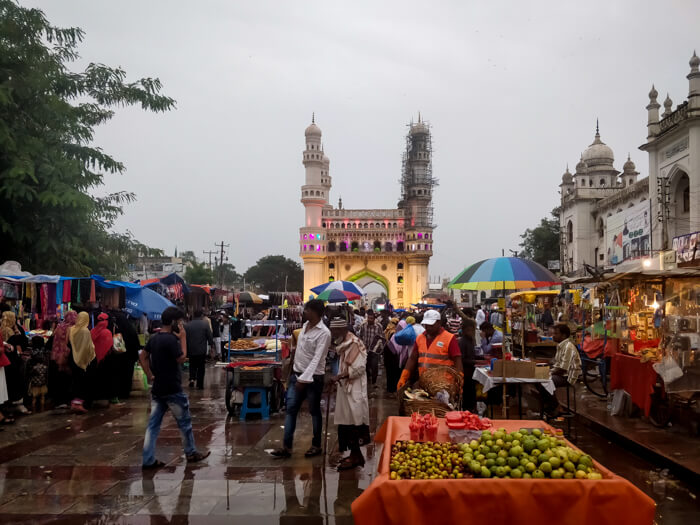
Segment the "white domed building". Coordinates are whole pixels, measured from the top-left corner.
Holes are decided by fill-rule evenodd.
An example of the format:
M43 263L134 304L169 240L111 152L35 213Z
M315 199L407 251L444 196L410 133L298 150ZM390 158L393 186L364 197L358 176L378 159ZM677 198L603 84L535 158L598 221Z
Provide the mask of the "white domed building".
M567 275L586 275L585 265L596 267L608 267L618 260L612 247L613 239L618 232L612 233L607 223L609 218L630 209L638 210L648 203L648 179L636 180L639 174L629 156L623 167L622 173L614 167L615 157L612 149L602 141L598 125L593 142L584 150L573 175L568 170L562 175L560 224L562 235L561 244L562 272ZM637 243L633 255L631 244L629 248L630 254L636 257L649 250L648 239L640 246L641 238Z
M640 259L650 260L644 267L659 268L679 266L700 266L700 247L692 254L677 252L675 247L700 246L700 58L694 53L690 60L689 91L687 99L675 108L669 94L663 102L664 112L659 116L658 92L653 85L649 94L647 140L639 149L649 154L649 177L638 180L639 174L629 153L620 173L614 166L615 158L612 149L602 141L598 127L593 141L583 152L573 175L567 169L562 177L560 222L561 230L561 271L567 275L586 275L586 265L609 268L624 263L622 269L641 268Z

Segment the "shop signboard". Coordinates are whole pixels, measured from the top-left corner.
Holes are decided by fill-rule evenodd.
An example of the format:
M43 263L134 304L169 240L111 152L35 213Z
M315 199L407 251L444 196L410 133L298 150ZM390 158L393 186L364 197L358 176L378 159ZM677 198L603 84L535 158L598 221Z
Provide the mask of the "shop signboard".
M695 232L695 233L674 237L672 246L676 256L676 260L679 267L700 266L700 232Z
M560 260L548 260L547 263L547 268L552 271L559 271L561 267L560 266Z
M616 265L626 260L644 257L650 254L650 228L649 205L648 201L644 201L634 206L609 217L606 224L606 239L607 261L611 264Z

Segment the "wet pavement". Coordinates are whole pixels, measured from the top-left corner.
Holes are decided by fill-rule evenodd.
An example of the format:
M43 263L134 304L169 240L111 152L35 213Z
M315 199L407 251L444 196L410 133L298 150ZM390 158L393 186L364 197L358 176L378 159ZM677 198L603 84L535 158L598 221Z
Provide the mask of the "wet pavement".
M350 503L371 483L380 451L373 444L365 447L368 460L364 468L340 473L335 470L337 438L332 424L328 437L329 455L306 460L303 456L311 441L311 422L307 412L299 414L293 458L286 460L273 459L267 451L281 446L283 415L272 416L269 421L253 420L243 423L229 417L224 406L225 371L208 367L205 391L189 391L197 447L213 452L202 464L187 465L183 454L179 432L172 416L165 416L157 447L157 457L168 465L155 473L141 472L141 449L150 407L146 395L133 396L124 408L97 408L79 417L61 409L24 417L0 434L0 523L27 524L59 523L210 524L224 523L353 524ZM657 523L668 524L699 522L700 506L696 498L697 489L674 480L652 464L597 435L581 424L575 424L572 433L578 445L617 473L626 477L658 501ZM380 394L370 400L372 432L389 416L397 413L397 402Z

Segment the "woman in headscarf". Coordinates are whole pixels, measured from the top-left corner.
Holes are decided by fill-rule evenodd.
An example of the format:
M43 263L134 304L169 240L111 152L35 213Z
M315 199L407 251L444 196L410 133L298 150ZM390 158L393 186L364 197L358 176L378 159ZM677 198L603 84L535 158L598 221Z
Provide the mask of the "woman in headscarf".
M140 347L140 342L136 329L123 312L114 312L115 324L115 333L121 334L126 350L125 352L116 356L118 378L117 379L117 390L116 395L121 399L125 399L130 397L132 387L135 363L138 359Z
M364 465L365 461L359 446L369 441L369 411L368 407L366 366L367 352L361 340L349 331L347 321L341 317L337 317L331 320L330 326L332 337L332 343L339 358L339 374L333 379L337 384L336 402L334 420L338 428L338 436L339 452L349 450L350 454L339 463L338 470L345 470Z
M69 330L69 340L72 352L71 353L73 360L73 388L74 398L71 403L71 409L79 413L83 413L87 412L85 405L89 405L92 400L91 384L94 373L95 363L95 347L88 327L90 319L89 314L83 311L78 314L75 324Z
M78 316L77 312L70 310L65 314L64 319L56 328L53 335L53 341L51 351L51 360L49 366L49 396L57 408L63 408L70 400L71 374L71 353L68 343L70 328L74 326Z
M97 364L98 389L95 393L98 399L107 399L111 404L120 406L124 404L119 401L117 394L118 376L117 354L113 351L113 334L109 324L110 319L108 313L102 313L98 315L98 322L92 330L91 334L95 349Z
M22 353L29 348L29 341L25 334L24 330L18 323L15 314L9 310L2 313L2 320L0 323L0 331L5 342L11 346L11 348L7 348L5 354L11 363L5 367L5 375L9 399L12 403L14 410L21 414L28 414L32 413L24 406L24 396L27 391L27 386L25 382L25 365L22 357Z

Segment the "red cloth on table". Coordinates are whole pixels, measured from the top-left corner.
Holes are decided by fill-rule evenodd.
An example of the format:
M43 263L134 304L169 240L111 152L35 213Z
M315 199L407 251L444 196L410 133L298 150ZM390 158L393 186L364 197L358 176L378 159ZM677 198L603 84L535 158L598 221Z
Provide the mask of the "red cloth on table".
M634 344L634 352L640 352L644 349L649 348L657 348L659 344L660 340L658 339L654 339L652 340L648 340L644 341L640 340L635 340L633 344Z
M619 339L609 338L611 339L592 339L589 335L585 335L582 347L583 350L589 358L594 359L600 357L603 352L605 357L612 357L612 355L616 354L619 348Z
M611 364L610 390L622 389L629 393L634 404L644 411L645 416L648 418L651 406L651 395L653 392L653 388L657 380L657 374L654 370L651 362L642 363L640 358L633 356L622 354L617 354L612 357Z
M384 444L377 475L371 484L351 505L355 524L397 524L404 525L434 523L506 523L510 525L551 524L563 524L572 525L614 523L618 525L652 525L656 508L654 501L628 481L595 462L604 479L600 480L504 479L495 478L451 480L389 480L391 446L395 441L410 439L409 417L389 417L374 438ZM513 431L525 426L548 427L542 421L497 420L494 426ZM449 441L445 419L439 419L438 441Z

